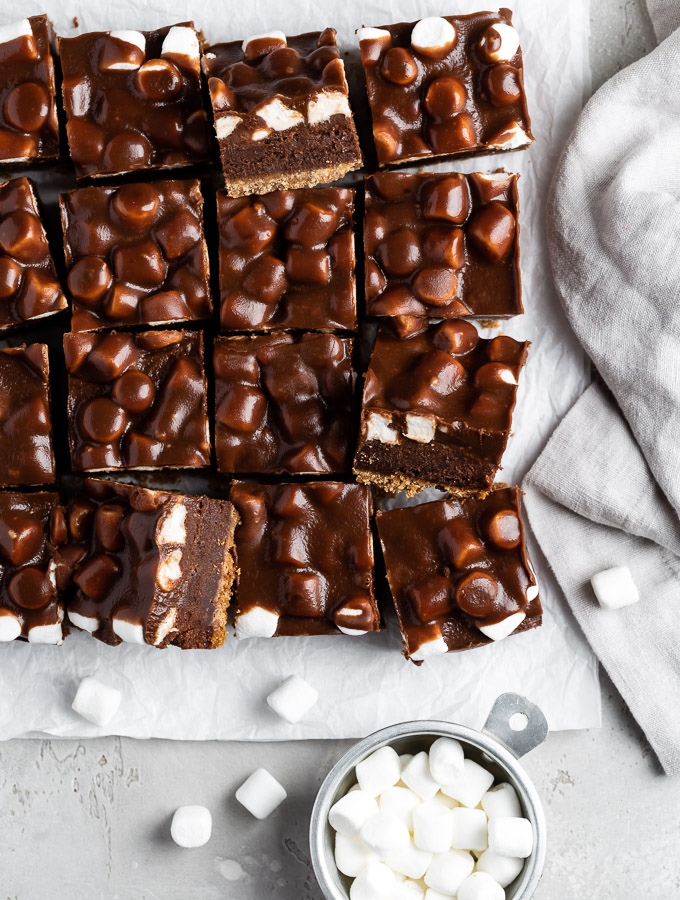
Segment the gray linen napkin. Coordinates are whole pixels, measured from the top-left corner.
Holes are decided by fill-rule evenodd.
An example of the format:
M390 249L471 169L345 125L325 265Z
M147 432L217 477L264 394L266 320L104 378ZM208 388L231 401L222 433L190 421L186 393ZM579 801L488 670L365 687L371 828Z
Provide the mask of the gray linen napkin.
M586 636L648 738L667 774L680 774L680 27L679 0L648 0L657 36L669 35L657 49L607 82L586 105L559 163L548 204L548 229L553 275L569 321L603 379L590 386L561 423L525 480L526 507L534 532ZM600 610L589 583L591 574L620 563L629 565L642 598L639 604L616 611Z

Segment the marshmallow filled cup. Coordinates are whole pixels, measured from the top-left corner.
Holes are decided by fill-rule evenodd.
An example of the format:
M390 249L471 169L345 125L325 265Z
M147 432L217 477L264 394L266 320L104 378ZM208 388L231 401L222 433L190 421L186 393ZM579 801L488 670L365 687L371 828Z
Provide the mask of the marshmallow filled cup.
M523 816L531 822L534 838L533 849L516 878L505 890L506 900L529 900L537 889L545 861L547 836L544 812L536 789L518 759L542 743L548 735L547 722L541 710L527 699L514 693L504 693L497 698L481 731L445 721L427 720L401 723L379 730L356 744L338 761L325 778L316 797L310 820L310 852L315 875L326 900L349 900L352 879L342 874L336 866L334 849L335 833L329 822L329 813L336 801L345 796L356 781L355 767L381 747L390 746L399 754L415 754L428 750L439 737L453 738L462 745L466 757L487 769L494 776L494 784L508 782L515 790L519 799Z

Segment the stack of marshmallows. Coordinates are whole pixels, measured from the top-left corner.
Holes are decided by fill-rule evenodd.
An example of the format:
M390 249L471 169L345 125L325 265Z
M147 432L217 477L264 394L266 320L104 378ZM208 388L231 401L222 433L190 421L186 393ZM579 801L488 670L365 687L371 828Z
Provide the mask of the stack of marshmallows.
M461 743L443 736L433 742L428 752L399 756L390 745L378 749L355 767L357 783L329 809L329 823L336 833L335 859L338 870L352 879L349 895L353 900L504 900L506 888L519 874L535 843L531 822L523 817L518 795L510 783L493 784L494 776L484 767L465 757Z

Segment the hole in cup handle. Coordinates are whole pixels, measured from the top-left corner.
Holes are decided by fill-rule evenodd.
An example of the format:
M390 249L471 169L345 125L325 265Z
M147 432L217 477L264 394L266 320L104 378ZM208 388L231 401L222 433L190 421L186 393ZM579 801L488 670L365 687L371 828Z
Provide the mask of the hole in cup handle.
M482 730L496 739L518 758L523 756L545 741L549 731L547 721L541 709L525 697L514 693L504 693L496 699Z

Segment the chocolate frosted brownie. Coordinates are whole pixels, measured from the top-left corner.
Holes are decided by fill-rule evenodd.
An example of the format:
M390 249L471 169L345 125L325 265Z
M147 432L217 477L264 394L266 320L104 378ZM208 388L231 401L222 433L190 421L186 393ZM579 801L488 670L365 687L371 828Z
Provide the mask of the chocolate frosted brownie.
M511 10L501 8L498 12L478 12L464 16L429 17L416 22L360 29L358 34L373 122L373 133L379 164L384 165L429 157L519 149L527 146L533 141L523 82L523 65L518 34L512 24Z
M330 634L340 633L356 637L379 629L380 619L373 593L373 550L370 523L372 505L370 489L361 485L326 482L266 485L249 482L237 482L232 487L230 497L241 519L235 534L240 571L235 626L237 638Z
M261 194L284 188L307 187L340 179L346 172L361 167L362 161L358 139L348 100L348 90L343 63L339 56L334 28L288 38L279 31L208 47L204 57L227 191L232 196L255 193Z
M115 646L122 641L162 648L172 644L185 649L209 649L224 644L227 612L236 570L233 536L238 516L230 502L142 488L134 485L87 479L81 494L71 499L65 509L69 540L57 553L57 576L60 587L75 583L75 594L66 602L70 623Z
M441 318L454 318L462 316L495 317L511 316L522 312L519 265L519 241L517 175L476 173L465 175L453 172L421 174L385 172L366 179L366 213L364 221L365 283L367 314L374 316L411 316Z
M112 332L103 334L71 333L64 335L64 350L69 379L68 404L69 439L72 464L75 471L103 471L117 469L192 468L209 466L210 446L207 412L206 387L202 332L158 331L132 334Z
M45 15L38 15L0 26L0 164L21 163L55 159L59 156L59 145L54 68L51 47L53 36L51 24Z
M8 181L0 181L0 331L58 312L67 307L67 302L61 288L40 217L37 200L31 181L25 176Z
M484 499L444 500L377 513L376 518L387 574L405 645L405 655L418 664L427 658L448 652L476 647L540 625L542 613L534 571L527 554L520 511L520 496L517 487L493 490Z
M215 441L218 471L228 473L262 473L325 474L350 472L353 443L352 411L353 399L352 340L328 334L305 334L296 336L285 335L216 338L214 353L216 421Z
M66 113L68 142L78 178L114 175L142 170L174 168L207 161L210 157L209 127L202 100L199 37L192 22L184 23L147 32L123 30L90 33L71 38L59 38L59 50L63 74L62 94Z
M72 331L99 330L116 326L153 325L210 318L212 311L209 280L209 262L203 227L203 201L198 180L181 181L177 180L123 185L117 188L96 186L78 189L60 196L60 203L69 291L73 300Z
M35 344L27 346L0 349L0 487L23 485L29 486L50 484L55 481L55 467L53 453L50 402L48 349L45 344Z
M32 643L62 644L63 605L56 586L54 548L65 540L64 520L57 493L28 493L0 492L0 643L22 638Z
M365 380L359 441L353 467L358 479L391 491L406 490L409 496L431 485L462 496L489 491L508 440L520 371L525 361L528 345L502 335L489 340L480 338L474 325L461 319L428 326L403 338L396 336L388 323L380 327Z
M231 199L226 192L218 192L218 211L220 242L221 329L225 331L324 330L353 330L357 328L354 240L352 226L354 190L334 187L271 192L270 194Z

